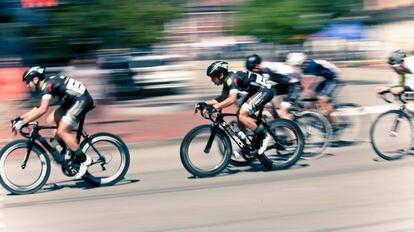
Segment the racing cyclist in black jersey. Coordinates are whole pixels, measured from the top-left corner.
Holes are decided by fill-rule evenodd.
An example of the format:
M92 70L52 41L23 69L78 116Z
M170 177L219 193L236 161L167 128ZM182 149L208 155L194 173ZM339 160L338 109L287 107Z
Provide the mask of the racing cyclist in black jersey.
M244 91L248 93L244 103L242 105L237 114L240 127L243 131L246 127L254 131L255 139L254 145L257 150L259 155L263 154L266 149L270 137L265 133L264 128L258 127L255 120L251 116L260 110L268 102L274 97L274 91L270 83L264 80L262 76L258 74L249 71L245 72L240 71L234 72L228 72L228 63L224 61L216 61L207 67L207 75L216 86L223 85L222 92L220 96L212 100L204 102L218 110L225 108L235 103L237 99L239 91Z
M291 119L291 115L289 114L288 110L291 105L299 96L302 90L302 86L300 80L301 74L297 72L290 66L286 64L278 62L262 62L262 58L258 54L254 54L247 57L245 65L247 70L257 73L261 75L273 85L275 89L275 96L281 96L286 95L278 106L279 108L278 113L281 118Z
M76 178L81 178L86 172L88 167L92 162L91 158L85 155L80 149L75 137L70 131L76 126L80 119L85 117L86 113L93 108L94 104L92 98L83 84L69 77L60 75L45 78L45 67L37 66L31 68L24 72L22 79L28 88L33 92L40 92L42 96L39 107L37 107L11 121L11 124L14 131L19 131L25 124L38 119L46 113L53 97L57 98L63 102L60 106L49 115L47 119L47 123L56 123L57 127L55 134L55 139L60 142L65 142L71 155L75 154L74 161L80 165Z

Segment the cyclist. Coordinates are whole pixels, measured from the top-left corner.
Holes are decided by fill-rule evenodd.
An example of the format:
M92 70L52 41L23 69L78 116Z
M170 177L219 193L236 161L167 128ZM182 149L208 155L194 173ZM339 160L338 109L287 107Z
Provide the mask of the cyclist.
M407 57L406 53L400 50L395 50L388 58L388 63L393 70L398 74L399 80L397 84L389 86L382 86L376 87L375 92L380 93L390 91L393 95L398 95L406 91L414 91L414 79L412 74L414 73L414 56Z
M255 132L254 133L255 137L254 144L254 148L258 149L258 153L259 155L263 154L267 147L270 137L265 132L263 128L257 126L255 120L251 116L258 112L268 102L274 97L274 91L270 83L268 83L261 75L249 71L247 72L240 71L234 72L230 72L228 69L228 63L224 61L216 61L208 66L206 74L210 77L213 83L218 86L223 84L223 88L220 96L212 100L206 101L205 103L211 106L215 110L220 110L229 106L235 103L240 91L246 91L248 94L244 102L238 111L238 119L240 127L243 131L246 127Z
M77 143L75 136L69 132L74 128L81 118L85 117L86 113L94 107L92 98L83 84L69 77L60 75L52 76L46 78L45 73L45 68L40 66L35 66L24 72L22 79L25 84L32 92L40 92L42 96L39 107L37 107L11 121L13 131L19 131L24 125L41 117L47 112L53 96L64 102L47 117L48 123L56 123L57 127L55 137L57 141L62 141L66 144L71 155L75 155L74 162L80 165L76 178L80 178L86 173L88 166L91 165L92 159L84 154Z
M333 110L333 108L329 102L329 101L338 85L338 81L337 78L339 71L335 65L325 60L320 60L308 59L304 53L288 53L286 63L292 66L296 69L300 71L305 75L309 75L324 78L323 81L319 82L314 89L317 95L318 101L319 106L322 113L328 116L328 120L330 114Z
M275 95L278 96L287 95L282 101L279 105L280 110L278 110L279 116L283 118L291 119L288 110L291 105L299 96L302 89L300 78L300 72L295 72L292 67L286 64L278 62L263 62L260 56L256 54L252 54L246 58L246 69L253 72L257 73L261 75L273 85L275 89Z

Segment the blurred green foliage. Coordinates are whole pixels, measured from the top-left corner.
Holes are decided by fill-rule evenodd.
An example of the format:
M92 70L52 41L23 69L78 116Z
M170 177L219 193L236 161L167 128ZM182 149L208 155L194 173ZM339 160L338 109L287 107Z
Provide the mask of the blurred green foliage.
M152 43L159 42L162 38L163 27L164 23L178 16L182 9L181 5L187 1L183 0L90 0L80 4L69 4L51 8L34 9L34 11L47 11L47 23L36 27L30 26L23 27L22 33L25 38L27 38L31 48L31 53L41 56L68 59L85 55L99 48L142 48L149 47Z
M345 15L353 10L362 8L362 0L320 0L318 1L310 0L250 0L240 6L240 14L237 15L235 33L239 35L253 35L265 41L280 43L296 43L301 42L306 35L317 31L332 20Z

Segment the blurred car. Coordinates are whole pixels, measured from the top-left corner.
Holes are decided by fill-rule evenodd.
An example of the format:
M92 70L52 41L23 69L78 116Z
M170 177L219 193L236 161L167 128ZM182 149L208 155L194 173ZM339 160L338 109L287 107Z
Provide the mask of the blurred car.
M99 68L105 70L106 70L106 81L108 89L106 94L114 100L130 100L135 99L140 97L139 89L138 87L132 78L133 74L129 68L129 56L125 55L118 55L110 54L112 55L101 56L98 60Z
M129 67L133 74L134 83L137 84L141 95L146 97L162 95L183 93L191 87L191 82L194 76L191 66L182 61L186 58L180 55L141 55L137 56L131 56L129 60Z

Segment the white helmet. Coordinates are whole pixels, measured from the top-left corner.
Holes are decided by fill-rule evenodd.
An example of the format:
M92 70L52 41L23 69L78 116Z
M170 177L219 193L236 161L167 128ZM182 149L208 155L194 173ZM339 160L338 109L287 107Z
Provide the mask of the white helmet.
M306 59L306 55L303 53L289 53L287 56L286 62L288 65L297 66L302 65Z

